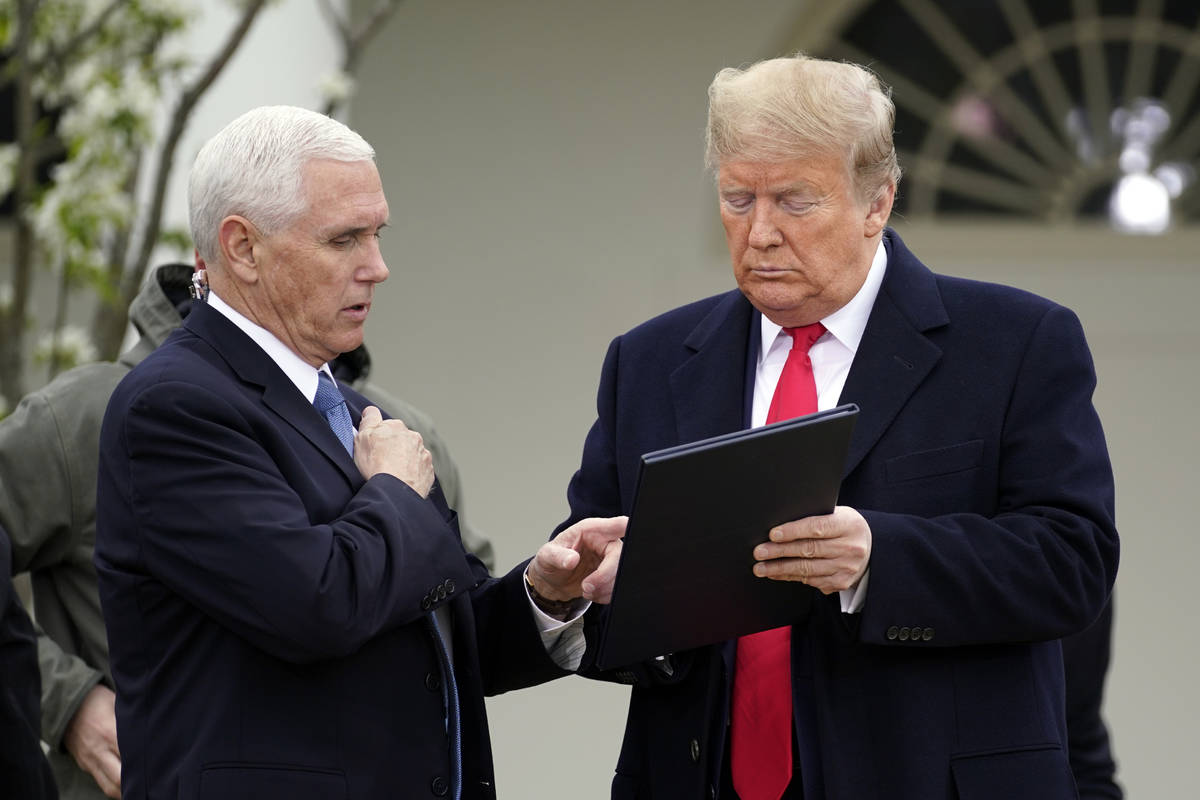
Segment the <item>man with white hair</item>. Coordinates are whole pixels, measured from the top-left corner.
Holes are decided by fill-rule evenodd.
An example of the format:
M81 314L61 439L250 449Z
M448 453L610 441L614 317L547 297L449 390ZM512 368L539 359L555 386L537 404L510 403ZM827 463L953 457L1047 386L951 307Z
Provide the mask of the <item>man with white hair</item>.
M719 72L709 90L708 153L738 289L670 311L615 339L599 379L598 414L568 491L573 523L586 516L628 513L642 453L853 402L860 407L835 511L767 529L747 560L761 579L800 582L825 595L789 626L599 674L584 657L582 672L633 684L627 727L612 789L613 798L871 800L1075 798L1068 760L1060 638L1085 629L1105 606L1118 567L1112 473L1093 399L1095 373L1078 318L1060 305L1015 289L937 275L926 268L887 225L900 173L892 140L894 105L873 74L855 65L796 56ZM605 610L594 605L588 627L603 625Z
M565 673L559 664L581 646L580 624L559 622L579 610L583 579L602 566L611 574L624 520L584 520L498 580L465 551L420 436L332 377L328 362L360 345L377 284L389 276L378 246L389 212L370 145L343 124L302 108L269 107L252 110L228 125L202 148L190 173L189 202L198 265L208 276L207 302L196 302L179 330L129 373L112 395L101 432L95 558L111 652L124 798L159 798L492 798L495 791L483 696L535 684Z

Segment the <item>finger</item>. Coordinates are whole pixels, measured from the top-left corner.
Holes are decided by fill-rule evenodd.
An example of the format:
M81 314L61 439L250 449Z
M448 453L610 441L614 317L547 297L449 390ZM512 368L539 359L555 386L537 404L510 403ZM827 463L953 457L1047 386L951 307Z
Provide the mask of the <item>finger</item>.
M106 751L98 755L96 761L88 770L100 788L107 797L120 799L120 791L121 765L118 758L110 751Z
M804 539L829 539L841 534L833 515L818 515L782 524L771 529L768 534L770 541L777 542L786 542Z
M379 425L382 421L382 415L379 409L374 406L368 406L363 411L358 429L360 433L367 431Z
M582 583L583 596L587 599L597 603L606 604L611 601L612 592L623 546L622 542L615 541L610 543L600 564Z
M827 559L782 558L768 561L761 561L755 564L753 570L756 576L777 580L796 581L808 583L817 579L832 576L843 569L836 560Z
M541 546L535 557L534 562L542 573L546 575L551 575L562 572L570 572L579 564L580 554L572 548L563 546L556 541L552 541Z
M754 557L759 561L763 561L784 558L803 558L807 559L828 558L833 555L833 550L828 542L810 539L801 539L784 543L763 543L756 546L753 552Z
M592 517L581 520L570 527L581 537L585 536L607 541L612 541L623 538L627 525L628 517L624 516L605 518Z

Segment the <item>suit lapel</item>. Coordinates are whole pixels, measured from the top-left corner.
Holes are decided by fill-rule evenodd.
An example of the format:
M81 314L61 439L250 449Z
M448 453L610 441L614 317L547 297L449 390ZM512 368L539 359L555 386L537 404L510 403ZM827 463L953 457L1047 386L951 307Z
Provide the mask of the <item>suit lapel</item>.
M727 294L693 330L684 342L684 347L693 354L671 373L670 382L679 443L691 442L744 428L744 398L747 343L753 308L738 290Z
M353 485L361 480L361 476L350 455L342 445L324 418L302 394L275 362L251 339L228 319L205 304L198 303L184 321L184 326L213 347L243 383L260 387L263 403L333 461ZM350 409L356 426L361 413L361 409Z
M887 270L839 401L858 404L860 413L856 422L843 477L849 476L883 434L909 398L941 358L942 350L926 336L926 331L948 324L949 320L941 301L935 277L905 246L897 235L889 230L885 238L888 255Z

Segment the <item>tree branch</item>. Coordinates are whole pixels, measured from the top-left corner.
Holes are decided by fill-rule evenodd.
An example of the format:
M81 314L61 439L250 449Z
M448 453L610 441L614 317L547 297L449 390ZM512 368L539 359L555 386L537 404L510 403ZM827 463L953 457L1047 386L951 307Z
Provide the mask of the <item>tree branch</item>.
M165 140L159 152L154 174L155 180L151 203L136 259L125 272L120 294L126 303L139 288L159 235L166 191L176 151L191 114L201 98L211 86L241 44L267 0L254 0L246 6L241 18L231 31L224 44L195 82L184 90L172 115Z
M349 26L348 19L339 14L329 0L318 0L318 4L321 10L326 16L337 30L340 37L344 42L350 38L352 34Z
M17 29L13 51L16 64L15 137L18 148L18 158L13 195L16 229L13 245L12 290L11 305L6 309L0 308L0 331L3 335L0 345L0 389L14 405L24 394L24 346L29 298L31 290L35 244L34 236L26 212L36 184L36 164L33 151L35 110L32 89L32 72L28 66L29 49L32 42L32 23L36 7L33 0L17 0Z
M333 20L341 39L342 49L341 71L345 74L353 76L357 69L359 60L364 49L385 24L398 7L402 0L380 0L359 26L352 31L346 21L338 16L328 0L320 0L321 5ZM330 99L323 110L326 115L332 116L342 101L337 99Z
M39 72L54 67L60 71L67 59L65 54L73 53L83 46L86 40L97 34L111 15L124 4L126 0L114 0L99 12L93 20L78 31L61 47L48 46L45 57L30 65L34 72Z
M400 0L380 0L372 11L362 23L345 42L345 47L343 63L343 70L349 74L353 74L362 51L381 29L400 4Z

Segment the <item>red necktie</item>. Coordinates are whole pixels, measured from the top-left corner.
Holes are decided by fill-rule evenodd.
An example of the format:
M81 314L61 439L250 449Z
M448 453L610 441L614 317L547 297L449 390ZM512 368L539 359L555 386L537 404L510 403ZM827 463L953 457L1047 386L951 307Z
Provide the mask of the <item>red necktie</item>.
M742 637L738 640L733 688L731 731L731 764L733 784L741 800L780 800L792 777L792 703L790 657L791 627L782 627ZM793 337L793 344L779 378L766 421L771 423L818 411L817 397L809 350L826 329L819 322L805 327L783 329Z

